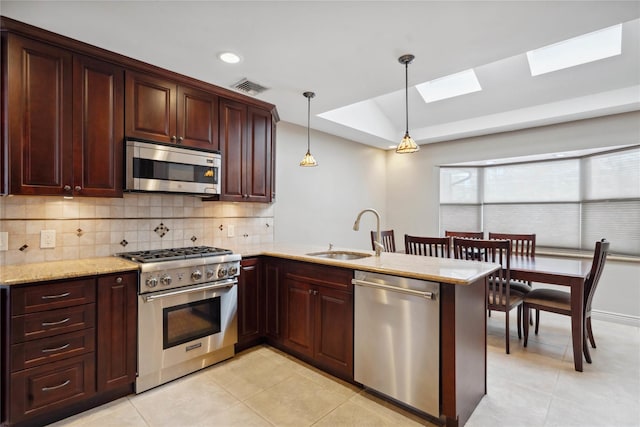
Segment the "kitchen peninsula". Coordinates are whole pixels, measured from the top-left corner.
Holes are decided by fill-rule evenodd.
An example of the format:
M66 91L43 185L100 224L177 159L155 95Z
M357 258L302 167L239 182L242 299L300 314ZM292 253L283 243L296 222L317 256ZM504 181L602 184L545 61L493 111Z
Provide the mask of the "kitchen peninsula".
M439 303L439 414L426 414L446 425L463 425L486 392L486 344L485 277L496 269L497 265L383 252L378 258L371 251L335 250L331 252L363 257L343 260L308 254L327 253L326 249L314 246L276 244L234 249L243 255L238 296L238 350L261 342L266 342L341 378L354 382L353 369L353 277L356 270L422 280L440 284L436 299ZM69 270L71 265L86 266L83 260L39 263L37 276L26 266L0 266L3 301L8 301L17 290L50 285L88 274L106 277L133 268L132 264L119 259L105 258L88 260L99 269L79 274ZM9 340L9 330L3 330L3 340ZM435 332L424 325L425 334ZM2 377L7 378L6 365ZM108 268L112 263L114 270Z

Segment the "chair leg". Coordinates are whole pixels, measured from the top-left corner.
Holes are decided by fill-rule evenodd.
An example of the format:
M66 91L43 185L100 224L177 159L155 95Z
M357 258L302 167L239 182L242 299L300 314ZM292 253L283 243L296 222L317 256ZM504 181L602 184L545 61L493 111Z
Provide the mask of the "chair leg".
M535 331L536 336L538 333L540 321L540 310L536 309L536 313L535 330Z
M596 346L592 330L591 320L590 316L586 318L585 323L587 331L588 338L591 344L592 348L596 348Z
M505 343L506 349L506 354L510 354L510 349L509 345L510 337L509 330L510 332L509 325L509 311L506 311L505 322L505 333L506 345Z
M529 329L530 311L528 308L523 310L523 314L524 318L523 320L524 338L524 347L527 347Z
M587 335L586 326L585 329L583 333L583 352L586 362L591 364L592 363L592 359L591 358L590 353L587 342Z
M491 309L489 309L488 312L488 317L491 317Z
M522 339L522 305L518 305L517 310L517 323L518 339Z
M531 316L529 321L532 326L533 324L533 316Z

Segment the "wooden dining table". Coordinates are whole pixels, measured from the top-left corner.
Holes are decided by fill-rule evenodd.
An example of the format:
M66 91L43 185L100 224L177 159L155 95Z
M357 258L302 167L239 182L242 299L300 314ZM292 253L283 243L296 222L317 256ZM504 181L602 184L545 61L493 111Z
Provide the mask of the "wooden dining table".
M593 260L589 259L563 258L540 255L534 257L518 256L511 257L510 267L512 279L566 286L570 287L571 303L571 323L574 366L576 371L583 371L584 314L584 288L585 282L589 275Z

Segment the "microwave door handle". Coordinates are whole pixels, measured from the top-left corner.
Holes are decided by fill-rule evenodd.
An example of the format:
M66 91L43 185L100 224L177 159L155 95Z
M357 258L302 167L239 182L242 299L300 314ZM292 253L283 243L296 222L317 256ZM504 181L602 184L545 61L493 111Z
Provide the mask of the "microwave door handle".
M143 295L144 302L151 302L154 300L177 295L185 294L207 290L214 290L230 288L234 287L238 283L236 279L228 279L216 282L213 284L209 284L198 286L190 287L182 289L154 294L148 295Z

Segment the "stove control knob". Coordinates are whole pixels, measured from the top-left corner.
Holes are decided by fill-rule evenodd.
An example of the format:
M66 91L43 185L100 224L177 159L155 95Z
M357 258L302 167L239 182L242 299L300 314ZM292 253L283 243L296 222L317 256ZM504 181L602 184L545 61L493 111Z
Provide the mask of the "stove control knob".
M162 285L167 286L171 285L172 281L172 280L171 276L167 275L166 275L162 277L160 281Z
M235 276L238 272L238 268L235 266L230 266L228 270L228 274L231 276Z
M150 288L152 288L156 287L158 283L158 279L154 277L153 277L146 279L146 286Z
M218 278L222 278L226 276L227 274L227 269L225 267L221 267L218 271Z
M215 272L214 270L210 269L209 268L206 272L206 277L207 279L211 279L214 276Z
M191 277L193 281L196 281L201 279L202 277L202 273L198 270L196 270L192 272Z

